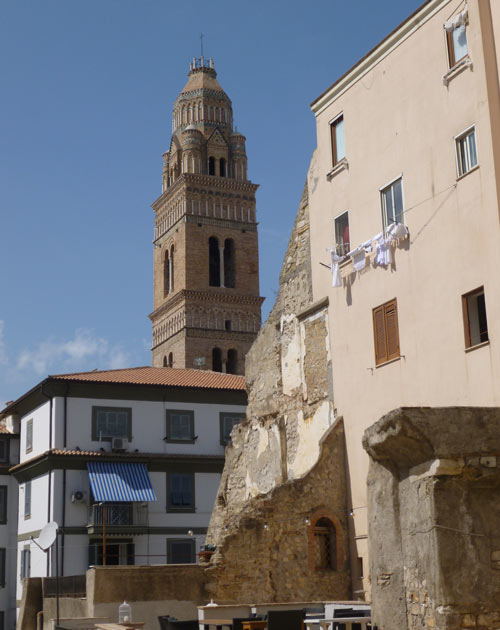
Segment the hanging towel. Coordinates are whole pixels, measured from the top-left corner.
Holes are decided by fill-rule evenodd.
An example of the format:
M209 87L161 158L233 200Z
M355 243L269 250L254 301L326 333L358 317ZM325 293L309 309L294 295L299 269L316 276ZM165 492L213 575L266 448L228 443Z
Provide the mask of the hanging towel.
M366 254L370 252L372 248L372 244L373 239L368 240L360 245L355 249L349 252L348 255L352 257L353 261L353 266L355 271L359 271L363 269L366 265Z
M366 263L366 254L365 249L361 246L360 246L351 251L347 254L353 259L353 266L355 271L359 271L365 267Z
M376 247L377 249L375 259L375 264L381 266L386 266L392 263L392 254L390 245L391 241L390 237L385 239L382 233L376 243Z
M449 20L444 23L444 29L448 32L452 31L456 28L467 23L468 13L467 6L464 10L459 13Z
M342 286L342 281L340 273L339 264L345 258L336 254L335 249L330 249L331 259L332 284L332 288L337 288Z

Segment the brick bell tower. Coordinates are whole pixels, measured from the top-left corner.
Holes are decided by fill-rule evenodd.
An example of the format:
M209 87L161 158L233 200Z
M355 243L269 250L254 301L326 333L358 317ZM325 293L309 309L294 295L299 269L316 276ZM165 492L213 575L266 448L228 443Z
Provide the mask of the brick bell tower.
M162 194L152 205L155 215L154 254L154 310L150 317L153 329L152 364L156 367L166 366L206 369L243 375L245 357L260 327L262 299L259 295L258 248L255 195L258 186L247 179L247 162L244 136L234 129L231 101L217 81L213 61L202 58L192 60L186 85L174 103L172 123L172 137L169 150L163 154Z

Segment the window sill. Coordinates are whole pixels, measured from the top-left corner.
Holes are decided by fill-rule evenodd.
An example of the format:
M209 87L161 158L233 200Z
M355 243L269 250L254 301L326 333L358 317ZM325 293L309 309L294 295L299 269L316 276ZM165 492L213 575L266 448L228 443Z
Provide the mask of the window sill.
M465 348L465 353L468 353L477 349L481 348L490 344L490 340L487 340L487 341L476 344L467 348Z
M164 442L166 443L175 444L192 444L196 443L194 438L186 439L176 439L164 438Z
M168 513L195 513L196 509L194 507L192 508L174 508L168 507L166 511Z
M461 180L471 173L476 171L478 170L480 165L478 164L475 165L475 166L470 169L466 172L458 176L456 180L457 182Z
M402 355L399 356L388 360L375 366L375 370L376 369L383 367L387 365L401 360L402 356Z
M348 162L346 158L344 158L338 162L327 174L326 176L329 181L336 175L340 172L346 169L348 169Z
M468 68L472 70L473 65L472 61L468 55L459 61L443 75L442 79L444 86L448 87L450 81L460 74L464 70Z

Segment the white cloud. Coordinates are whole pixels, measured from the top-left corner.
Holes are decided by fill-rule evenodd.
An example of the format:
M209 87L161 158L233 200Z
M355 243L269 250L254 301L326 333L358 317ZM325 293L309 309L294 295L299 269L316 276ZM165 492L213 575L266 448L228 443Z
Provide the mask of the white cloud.
M122 368L131 367L131 362L130 355L119 346L117 346L109 351L108 362L108 369L118 369Z
M113 363L117 357L116 349L110 352L108 340L96 337L91 329L76 329L73 339L64 341L51 338L42 342L33 350L25 350L21 352L17 362L17 369L22 370L32 370L38 375L46 375L50 373L58 373L72 371L84 371ZM119 359L124 360L125 354L120 350Z

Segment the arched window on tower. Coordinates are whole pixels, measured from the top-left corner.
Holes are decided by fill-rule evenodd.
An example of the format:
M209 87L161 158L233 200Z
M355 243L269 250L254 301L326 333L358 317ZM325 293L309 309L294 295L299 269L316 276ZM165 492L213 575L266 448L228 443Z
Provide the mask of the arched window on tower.
M165 251L163 267L164 283L164 297L168 295L170 291L170 262L169 253L168 249Z
M211 175L215 175L215 159L212 155L210 158L209 156L208 169L208 174Z
M220 256L219 243L217 237L209 237L209 286L221 286L220 269Z
M223 158L221 158L220 161L220 176L222 177L226 177L226 160Z
M234 243L233 239L226 239L224 243L224 286L230 288L235 288L235 252Z
M222 372L222 353L220 348L215 347L212 351L212 370L216 372Z
M167 358L165 355L163 358L163 367L167 367Z
M314 563L316 569L337 570L336 542L336 531L334 526L330 519L323 517L318 520L314 527Z
M237 374L237 350L235 349L229 349L228 352L227 357L226 372L230 374Z
M168 367L173 367L173 354L171 351L168 356Z
M170 292L174 292L174 245L172 245L170 249L170 282L169 280L170 288Z

